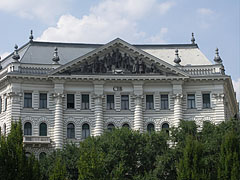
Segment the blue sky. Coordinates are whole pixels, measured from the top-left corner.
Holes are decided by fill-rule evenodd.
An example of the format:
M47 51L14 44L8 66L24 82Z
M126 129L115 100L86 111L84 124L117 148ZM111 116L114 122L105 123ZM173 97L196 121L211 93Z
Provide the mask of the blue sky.
M199 1L195 0L97 0L29 0L0 0L0 20L1 24L0 33L0 54L3 58L7 53L12 52L15 44L22 45L28 42L29 32L33 28L35 39L49 41L80 42L99 43L106 43L115 38L119 37L131 43L161 43L159 44L168 43L190 43L191 33L194 32L196 41L202 52L206 55L208 59L213 60L216 47L218 47L227 74L232 76L233 81L238 98L240 100L240 0L203 0Z

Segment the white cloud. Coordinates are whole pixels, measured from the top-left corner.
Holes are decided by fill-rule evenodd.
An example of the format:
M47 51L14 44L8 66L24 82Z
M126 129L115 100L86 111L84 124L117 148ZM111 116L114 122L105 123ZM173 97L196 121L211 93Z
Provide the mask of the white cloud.
M234 79L233 82L234 90L235 90L238 102L240 102L240 78L239 78L235 81Z
M197 8L197 12L196 10L199 19L198 23L200 27L204 29L208 29L211 25L212 23L216 18L216 13L212 10L208 8L199 8L198 10Z
M80 18L75 17L69 14L62 15L59 19L55 27L48 27L37 40L57 41L86 42L105 43L117 37L125 39L131 42L138 42L138 39L142 41L148 39L146 33L141 31L137 28L137 24L140 19L151 13L159 13L159 7L161 7L161 14L163 14L170 10L170 9L174 4L173 2L169 3L160 3L156 0L105 0L90 9L90 13ZM162 42L164 31L158 37L159 41ZM151 39L157 39L155 36Z
M169 11L175 4L175 2L171 1L173 2L168 1L170 2L166 2L159 4L159 8L158 6L160 14L166 14L168 10Z
M1 60L2 60L10 54L10 52L5 52L0 54Z
M157 34L148 38L147 41L151 42L152 43L165 43L164 39L163 41L164 35L168 32L168 28L164 27L162 28L161 28L160 32Z
M64 12L67 6L68 6L69 0L60 0L62 1L56 0L0 0L0 10L6 12L12 13L24 18L30 19L37 18L41 20L50 24L53 23L55 18L59 15Z

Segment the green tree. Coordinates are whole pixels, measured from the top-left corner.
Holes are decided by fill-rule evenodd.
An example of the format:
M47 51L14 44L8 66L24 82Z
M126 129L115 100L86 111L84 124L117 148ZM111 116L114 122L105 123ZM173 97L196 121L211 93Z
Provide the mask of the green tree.
M62 161L61 157L58 157L55 162L54 165L54 167L51 173L50 172L50 176L49 180L65 180L67 179L67 175L66 166L64 162Z

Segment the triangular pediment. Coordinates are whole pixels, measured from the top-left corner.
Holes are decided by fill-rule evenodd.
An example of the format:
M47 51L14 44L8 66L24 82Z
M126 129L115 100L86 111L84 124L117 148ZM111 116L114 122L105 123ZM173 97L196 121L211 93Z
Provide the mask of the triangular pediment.
M150 75L177 76L182 76L186 77L187 75L186 73L171 65L137 48L118 38L101 47L96 49L91 52L68 63L54 70L50 75L94 75L98 74L111 75L120 75L118 74L127 75Z

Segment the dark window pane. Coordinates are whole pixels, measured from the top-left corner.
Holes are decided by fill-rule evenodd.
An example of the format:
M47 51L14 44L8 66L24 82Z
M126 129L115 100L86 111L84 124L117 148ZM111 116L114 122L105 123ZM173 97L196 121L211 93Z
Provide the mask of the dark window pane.
M150 109L148 110L154 109L154 102L153 95L146 95L146 109Z
M121 109L124 110L128 110L129 108L129 96L127 95L121 95Z
M161 95L161 109L168 109L169 108L168 101L168 95Z
M2 111L2 98L0 96L0 114Z
M24 93L24 107L27 108L32 108L32 93Z
M67 126L67 138L71 138L71 139L75 138L75 127L73 123L69 123Z
M5 112L7 109L7 98L5 98Z
M85 124L82 125L82 139L85 139L90 136L90 130L89 125L85 123Z
M89 95L87 94L82 94L82 109L89 109Z
M24 124L24 135L32 135L32 127L31 123L28 122Z
M108 131L112 131L115 127L112 123L110 125L109 123L107 127Z
M41 152L39 155L39 160L41 160L45 158L46 157L46 153L45 152Z
M47 108L47 94L45 93L40 93L40 95L39 100L40 98L39 104L39 108Z
M114 95L107 95L107 109L111 110L114 109Z
M195 108L195 94L188 94L187 97L187 107L191 109Z
M168 123L164 123L162 126L162 130L164 130L169 136L169 124Z
M129 124L125 123L126 124L122 124L124 125L121 127L126 128L130 129L130 128Z
M150 123L149 123L147 127L147 131L150 133L154 131L154 124Z
M70 109L74 109L74 94L67 94L67 108Z
M39 136L47 136L47 127L46 123L41 123L40 125L39 132Z
M210 108L210 94L203 94L203 98L202 96L203 100L203 108Z

